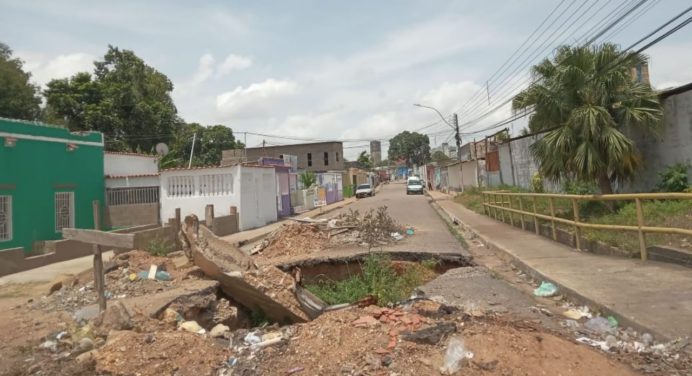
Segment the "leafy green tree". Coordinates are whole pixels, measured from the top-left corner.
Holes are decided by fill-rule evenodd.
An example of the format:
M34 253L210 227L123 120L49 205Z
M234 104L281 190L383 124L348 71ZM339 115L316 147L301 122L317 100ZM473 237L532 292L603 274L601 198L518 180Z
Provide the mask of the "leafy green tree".
M422 165L430 160L430 145L428 136L414 132L405 131L400 133L390 140L388 152L389 158L394 160L399 159L405 160L407 166L411 167L414 165Z
M516 96L513 102L514 110L525 110L531 108L535 111L528 122L531 132L552 129L544 137L533 144L530 150L539 162L541 175L553 181L566 181L597 182L601 192L605 194L612 193L612 181L631 179L640 165L641 158L632 140L621 131L628 127L638 127L651 131L656 130L661 123L662 109L657 95L648 84L634 81L631 74L632 68L646 62L646 57L639 54L630 55L626 60L616 46L609 43L592 47L560 47L552 61L547 59L532 68L532 73L538 82Z
M108 150L138 150L150 152L158 142L170 142L174 137L176 126L180 123L176 108L170 95L173 89L173 84L166 76L148 65L131 51L110 46L103 59L94 63L95 67L93 75L86 73L79 73L68 79L50 81L44 93L47 103L45 114L47 118L61 121L71 129L78 130L96 130L105 133Z
M439 150L436 150L432 155L431 159L435 162L441 162L445 161L450 160L449 156L447 155L443 152Z
M169 146L171 151L161 160L161 166L170 167L187 166L192 148L193 136L195 139L195 147L192 162L193 166L211 166L220 164L223 150L241 148L245 147L241 142L237 141L231 129L222 125L217 125L205 127L197 123L182 123L177 125L175 134L173 140Z
M0 42L0 116L9 118L29 120L36 120L40 113L40 106L41 101L38 87L30 83L31 74L23 70L23 63L20 59L12 57L12 51L9 46Z
M368 169L372 168L372 160L370 155L368 155L366 151L362 151L359 155L357 159L357 162L360 166L362 168Z
M664 192L684 192L689 188L688 179L688 171L690 166L682 163L678 163L667 167L665 171L659 173L660 181L657 186L657 190Z

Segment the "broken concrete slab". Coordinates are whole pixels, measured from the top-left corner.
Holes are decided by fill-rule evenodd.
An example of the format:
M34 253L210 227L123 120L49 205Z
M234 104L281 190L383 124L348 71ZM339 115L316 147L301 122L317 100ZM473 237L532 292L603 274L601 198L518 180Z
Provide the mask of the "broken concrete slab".
M219 281L221 289L238 303L252 310L263 312L266 316L277 322L303 322L309 319L308 315L303 311L295 295L295 281L292 276L273 266L257 267L250 257L232 245L220 239L209 230L199 225L197 217L189 214L185 219L182 228L181 234L190 250L193 262L208 276Z

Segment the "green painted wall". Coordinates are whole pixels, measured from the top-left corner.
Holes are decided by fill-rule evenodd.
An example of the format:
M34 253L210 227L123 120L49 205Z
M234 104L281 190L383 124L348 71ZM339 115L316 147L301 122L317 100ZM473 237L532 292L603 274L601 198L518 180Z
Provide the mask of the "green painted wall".
M0 241L0 250L15 247L24 247L25 253L30 252L35 241L62 239L61 233L55 231L55 192L74 192L74 212L75 228L93 228L92 200L104 201L104 160L102 134L97 132L71 133L66 129L47 125L0 118L0 195L12 195L12 228L13 236L11 241ZM15 146L5 146L9 134L17 135ZM68 145L71 141L75 143L76 149L68 152ZM53 141L46 140L26 139L21 137L49 138ZM97 146L79 144L79 142L97 143Z

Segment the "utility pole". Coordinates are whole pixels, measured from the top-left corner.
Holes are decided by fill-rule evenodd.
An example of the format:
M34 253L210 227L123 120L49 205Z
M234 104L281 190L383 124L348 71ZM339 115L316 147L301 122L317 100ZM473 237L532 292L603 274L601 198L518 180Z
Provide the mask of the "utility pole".
M194 150L196 139L196 131L193 135L193 138L191 151L189 160L188 169L191 168L192 158L193 158Z
M452 120L452 124L454 127L455 133L455 137L457 149L457 158L460 162L461 160L461 137L458 122L458 118L456 113L454 113L453 116Z

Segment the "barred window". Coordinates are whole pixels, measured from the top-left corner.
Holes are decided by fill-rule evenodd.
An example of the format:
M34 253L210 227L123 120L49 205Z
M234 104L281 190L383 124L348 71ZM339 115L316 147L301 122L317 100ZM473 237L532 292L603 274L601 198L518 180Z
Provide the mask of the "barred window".
M141 187L119 188L110 188L106 189L106 203L110 206L137 204L144 204L159 203L159 187L153 186L151 187Z
M61 232L63 228L74 228L74 192L56 192L54 196L55 198L55 228L56 232Z
M6 195L0 195L0 241L8 241L12 240L12 196Z

